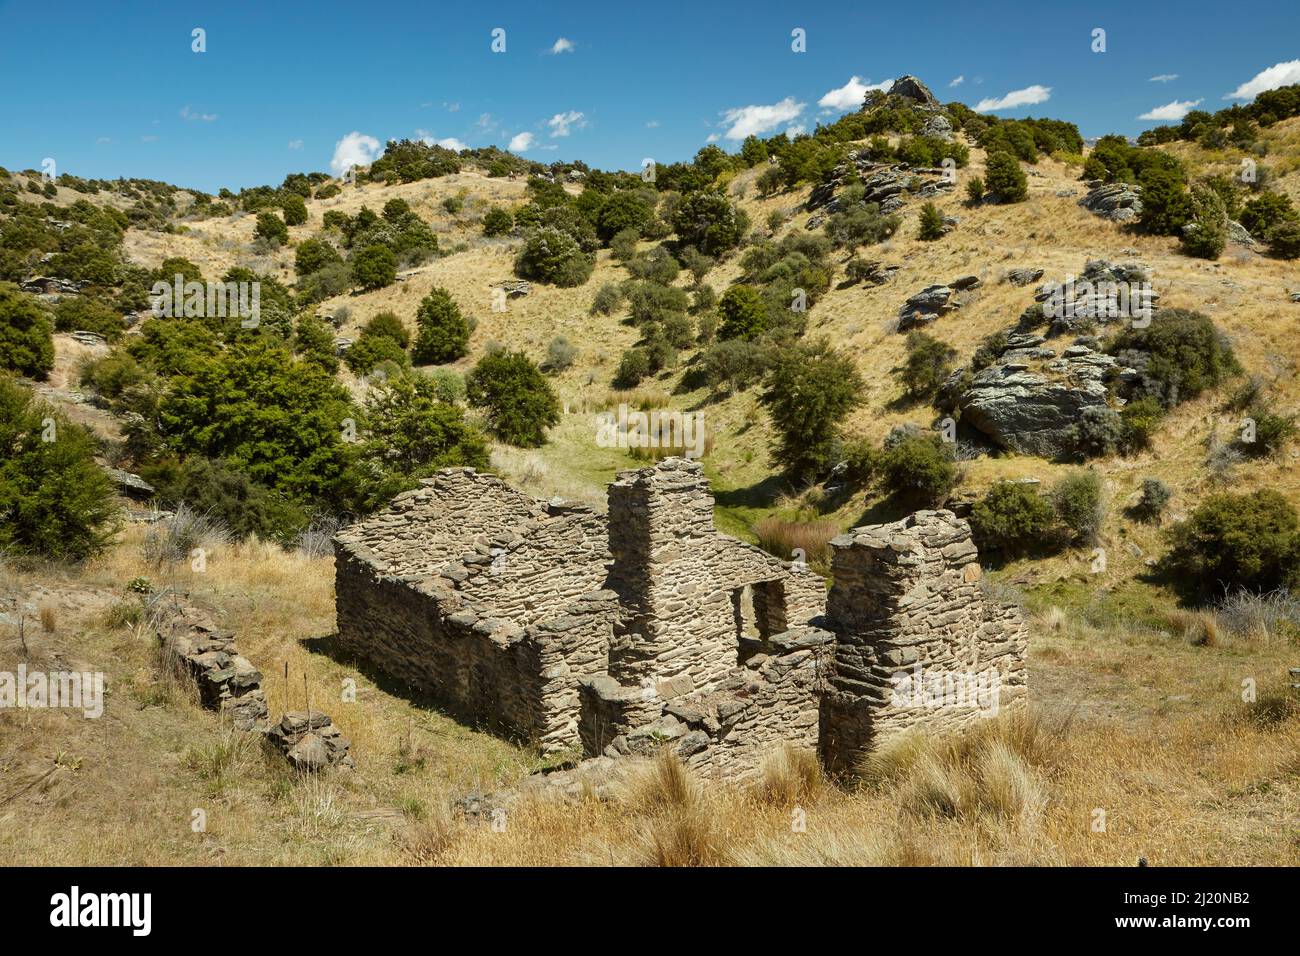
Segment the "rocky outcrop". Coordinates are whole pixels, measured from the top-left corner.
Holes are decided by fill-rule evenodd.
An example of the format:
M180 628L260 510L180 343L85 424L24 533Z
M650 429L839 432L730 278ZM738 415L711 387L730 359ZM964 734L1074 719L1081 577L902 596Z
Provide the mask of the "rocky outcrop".
M1228 240L1234 243L1250 247L1257 247L1257 241L1246 228L1240 222L1230 219L1227 222Z
M1018 268L1013 268L1006 273L1004 280L1013 285L1023 287L1038 281L1044 274L1044 269Z
M1098 180L1088 181L1089 192L1077 202L1090 212L1119 223L1130 223L1136 221L1142 213L1141 186L1122 183L1105 184Z
M904 332L930 324L940 317L961 307L963 303L960 293L972 291L982 284L978 277L973 275L959 278L946 285L932 285L911 296L899 309L897 331Z
M805 207L809 212L821 210L822 217L809 221L809 228L814 228L824 220L824 216L841 210L840 199L836 194L841 188L854 182L860 182L865 189L863 202L878 204L881 213L894 213L903 208L907 196L931 197L955 190L955 184L942 169L928 168L914 168L904 164L883 164L874 162L858 151L851 151L848 155L849 162L836 167L827 179L813 188Z
M920 106L937 109L940 105L937 99L923 82L913 75L905 75L896 79L888 91L890 95L904 98Z
M1090 332L1098 322L1137 319L1150 315L1158 304L1159 296L1152 287L1150 269L1145 264L1133 261L1115 264L1103 259L1087 261L1080 275L1067 277L1065 281L1045 283L1036 290L1035 301L1042 304L1044 313L1050 321L1050 336L1076 335L1082 332Z

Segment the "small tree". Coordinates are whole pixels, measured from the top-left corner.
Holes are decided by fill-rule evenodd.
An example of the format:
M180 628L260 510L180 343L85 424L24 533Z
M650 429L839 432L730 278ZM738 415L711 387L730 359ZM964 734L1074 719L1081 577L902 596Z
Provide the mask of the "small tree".
M1283 221L1272 227L1267 234L1270 254L1278 258L1289 260L1300 258L1300 218L1291 218Z
M272 212L267 211L258 214L256 221L255 238L278 246L286 244L289 240L288 229L284 219Z
M935 394L951 372L953 359L957 357L957 351L945 343L923 332L915 331L909 334L906 341L907 358L902 375L909 396L918 400L930 398Z
M308 219L308 211L303 197L295 193L290 193L283 198L281 205L285 223L289 226L304 225Z
M538 447L546 442L546 428L559 423L559 404L555 394L538 368L524 353L498 350L483 357L466 378L467 398L471 405L485 409L489 427L503 442L523 447Z
M341 257L335 248L325 240L317 238L309 238L299 243L295 252L295 271L301 277L314 273L326 266L341 261Z
M461 313L450 293L445 288L435 288L421 301L416 318L418 330L412 355L413 360L418 364L442 364L453 361L467 354L470 331L468 323Z
M1015 156L1009 152L997 151L988 156L986 167L986 183L988 192L994 195L1000 202L1009 203L1023 201L1028 196L1027 178Z
M59 412L34 402L29 390L0 375L0 461L0 551L40 555L58 560L80 560L99 552L110 540L114 530L111 520L116 510L111 482L95 462L96 442L87 430L66 420Z
M926 241L932 241L942 238L945 233L943 218L933 202L927 202L922 207L919 219L919 238Z
M49 315L41 309L38 300L20 291L16 285L0 282L0 370L10 370L29 377L43 379L54 365L53 324Z
M1295 509L1281 493L1270 488L1243 495L1228 493L1212 495L1203 500L1189 519L1177 525L1172 534L1173 546L1164 561L1173 576L1207 596L1237 589L1264 592L1295 586L1300 568L1300 522Z
M635 388L644 378L650 374L650 360L646 348L632 348L625 351L622 355L612 382L613 387L619 389L628 389Z
M1199 185L1192 190L1192 220L1183 227L1182 241L1184 250L1190 255L1211 260L1217 259L1222 253L1227 241L1227 213L1222 197L1214 189L1204 185Z
M935 434L908 435L886 447L880 458L880 468L889 491L907 499L933 504L943 501L960 480L960 474L954 461L952 447Z
M1145 522L1159 524L1165 510L1172 497L1172 492L1164 482L1155 478L1147 478L1143 480L1139 500L1132 510L1134 517Z
M772 450L773 461L784 467L793 479L802 480L813 478L829 465L840 438L842 421L851 410L861 403L864 384L851 358L837 353L825 339L780 350L769 373L762 400L767 408L777 434Z
M972 530L980 549L999 549L1011 552L1021 551L1032 544L1044 542L1054 520L1053 508L1030 485L1020 482L1002 481L992 486L982 500L975 504L970 519Z
M584 253L576 240L566 232L554 227L547 226L536 230L528 239L515 261L515 273L523 278L550 283L560 287L576 287L586 282L594 269L594 257Z
M1102 481L1096 472L1089 470L1080 470L1068 475L1055 484L1050 493L1051 504L1063 526L1071 532L1073 542L1085 545L1093 545L1098 538L1106 513Z
M692 245L705 255L716 257L737 246L747 230L749 223L747 215L720 193L710 190L699 190L684 196L673 213L672 224L683 245Z
M769 316L768 305L762 294L751 285L737 284L729 288L721 297L718 303L718 310L722 317L722 323L718 333L722 339L741 338L752 340L766 331Z
M396 281L396 256L389 247L381 245L373 245L360 250L352 259L352 277L355 284L368 291L386 287Z
M978 204L982 202L986 193L986 188L984 180L980 177L976 176L967 181L966 189L967 196L971 204Z
M514 227L514 218L509 210L498 206L492 206L485 215L483 225L484 234L491 237L509 234Z

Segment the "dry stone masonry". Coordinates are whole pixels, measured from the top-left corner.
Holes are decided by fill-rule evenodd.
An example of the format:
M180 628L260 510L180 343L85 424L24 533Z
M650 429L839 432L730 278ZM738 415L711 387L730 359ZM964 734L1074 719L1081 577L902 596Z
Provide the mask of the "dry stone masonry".
M340 532L335 539L337 624L340 645L455 715L551 753L604 761L672 749L688 766L720 778L740 778L756 773L770 753L787 745L818 748L840 766L873 744L874 727L961 725L971 715L959 707L908 712L878 699L878 669L994 662L1007 687L1023 691L1023 628L1016 609L984 602L978 583L979 565L966 523L947 512L925 512L895 526L858 529L836 543L835 580L828 609L825 583L818 575L715 530L712 497L698 461L668 457L653 467L620 473L608 489L608 513L558 500L540 501L473 469L447 469L393 500L387 509Z

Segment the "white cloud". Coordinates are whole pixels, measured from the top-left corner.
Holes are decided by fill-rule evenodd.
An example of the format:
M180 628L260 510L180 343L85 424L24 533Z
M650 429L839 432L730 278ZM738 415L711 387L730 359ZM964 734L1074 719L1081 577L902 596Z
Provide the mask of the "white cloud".
M564 137L569 135L571 128L582 129L588 125L584 114L578 111L570 111L563 113L556 114L546 123L551 130L551 137Z
M660 122L657 120L650 120L645 124L646 128L654 129L660 127Z
M495 119L493 119L491 113L480 113L478 119L474 121L474 125L486 133L490 133L499 125Z
M534 140L534 135L530 132L522 132L511 138L508 145L508 149L513 152L521 152L529 150L533 146Z
M1182 120L1188 112L1198 106L1202 102L1201 98L1193 101L1173 101L1167 104L1156 107L1139 116L1138 119L1145 120L1172 121Z
M976 112L985 112L1015 108L1021 106L1038 104L1047 101L1050 97L1051 88L1035 84L1023 89L1011 91L1001 98L988 98L980 100L974 108Z
M449 103L444 102L443 105L446 110L453 113L458 112L462 106L459 102Z
M217 114L208 114L195 111L187 103L180 111L180 116L187 121L194 121L213 122L218 118Z
M1159 74L1149 78L1149 82L1156 82L1165 83L1170 82L1179 78L1179 74Z
M950 87L956 87L961 85L964 83L965 79L964 75L958 75L947 85Z
M566 38L560 36L549 50L550 54L572 53L575 49L574 44Z
M111 137L105 136L101 136L96 139L96 144L105 145L111 144L114 142Z
M370 165L381 154L381 144L376 138L353 130L340 139L336 144L330 166L336 175L341 175L354 166Z
M288 146L289 150L299 150L303 148L304 142L302 139L296 139L289 141Z
M787 137L792 138L802 135L806 132L806 127L802 124L796 124L787 128L784 132Z
M706 138L706 143L716 143L720 138L717 133L710 133Z
M757 135L771 130L782 124L791 122L799 117L807 103L798 102L792 97L787 97L777 103L769 105L754 105L729 109L723 112L724 122L731 125L725 134L727 139L742 140L750 135Z
M1225 95L1222 99L1232 99L1253 100L1259 93L1285 86L1300 83L1300 59L1278 63L1258 73L1250 80L1240 85L1234 92Z
M862 106L865 95L870 90L888 91L893 85L893 80L888 80L878 84L870 85L862 81L858 76L853 75L844 86L830 90L819 99L818 106L827 110L846 110Z
M465 143L454 137L447 137L440 139L436 139L430 131L423 129L417 129L415 132L420 141L427 146L431 146L435 145L458 152L468 148Z

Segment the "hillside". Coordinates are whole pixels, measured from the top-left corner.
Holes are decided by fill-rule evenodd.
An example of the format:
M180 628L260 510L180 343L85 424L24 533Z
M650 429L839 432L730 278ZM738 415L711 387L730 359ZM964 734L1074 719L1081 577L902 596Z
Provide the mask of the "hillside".
M760 339L779 356L823 336L862 379L856 402L838 424L837 448L882 446L905 425L929 433L949 412L905 394L909 335L899 331L899 311L916 292L971 276L979 279L923 330L954 350L945 378L1034 305L1038 285L1082 274L1088 262L1141 263L1163 309L1206 314L1241 367L1163 412L1147 446L1052 458L1019 453L970 432L956 487L931 504L970 509L1000 482L1028 479L1041 490L1084 471L1101 477L1105 517L1092 538L983 554L989 584L1017 600L1030 621L1030 717L989 727L1014 758L1001 787L979 751L928 740L859 787L837 788L790 755L757 786L674 790L663 766L567 803L525 793L501 835L464 808L485 795L520 786L545 763L531 750L466 725L334 652L333 558L319 538L360 510L328 485L291 502L313 521L281 544L204 528L158 557L174 519L148 514L153 503L177 512L180 500L119 502L134 514L104 550L73 563L18 552L0 562L0 657L106 670L113 705L100 727L52 713L0 713L0 847L49 863L691 863L1076 864L1293 864L1300 852L1300 718L1286 688L1285 669L1299 665L1300 615L1286 592L1228 605L1189 601L1158 562L1170 550L1171 532L1217 494L1271 491L1300 505L1300 449L1288 434L1269 455L1226 454L1247 411L1263 406L1284 420L1300 413L1295 328L1300 309L1295 260L1274 255L1264 242L1231 242L1213 259L1190 256L1181 240L1101 217L1084 208L1083 153L1057 147L1021 162L1028 194L1017 202L968 201L967 184L1007 155L953 109L953 143L966 153L953 188L902 190L892 234L855 250L826 242L829 280L797 334ZM485 158L462 156L457 171L407 182L360 172L355 183L319 176L305 199L306 218L277 246L257 237L261 209L178 189L121 229L122 282L82 290L124 307L133 285L181 259L213 284L237 268L283 284L294 327L314 315L354 347L370 320L391 311L414 339L422 301L445 288L472 326L464 356L438 366L464 379L501 346L544 367L557 337L575 348L568 366L544 368L560 411L538 448L504 441L484 409L455 398L456 418L483 432L491 469L528 494L605 506L605 485L648 456L599 444L597 415L620 405L702 413L710 443L702 462L715 494L717 527L789 560L791 546L808 547L817 571L835 534L913 511L878 476L853 484L830 466L793 479L770 454L779 437L760 383L729 389L699 381L711 343L703 337L675 350L675 361L627 390L613 387L626 351L649 345L658 327L592 309L602 288L632 277L609 240L596 243L590 277L572 288L538 280L496 312L495 285L511 279L533 228L484 235L489 209L523 210L557 180L573 210L598 171L500 175ZM353 743L356 771L303 781L207 714L159 665L153 631L159 598L181 591L239 634L241 651L263 671L273 716L316 693ZM730 162L700 190L659 188L675 202L715 187L751 224L743 242L721 251L702 279L718 294L753 282L746 251L829 233L821 194L848 163L837 193L882 167L933 177L931 165L884 160L859 175L845 158L883 148L876 132L814 141L838 162L772 190L762 177L795 161ZM99 461L161 481L206 454L161 426L157 446L131 444L144 402L127 389L111 398L81 380L86 366L131 351L153 319L140 315L102 344L56 331L51 369L25 385L96 436ZM437 254L397 265L395 281L304 301L294 258L305 242L325 237L352 263L358 254L326 220L383 212L397 199L437 237ZM1272 190L1300 204L1300 115L1260 130ZM16 204L116 210L123 219L141 205L117 192L30 191L31 175L11 173ZM1245 152L1181 141L1140 148L1179 159L1188 184L1236 171ZM332 378L361 409L386 383L341 365ZM1163 521L1137 521L1133 507L1152 478L1172 492ZM159 401L205 373L182 363L179 371L141 373ZM957 221L937 240L920 237L924 202ZM881 285L850 278L852 259L897 267ZM643 255L664 246L686 260L665 222L634 246ZM331 477L334 459L293 460L294 480ZM787 826L791 807L807 808L814 823L802 843ZM204 362L251 342L226 329ZM361 707L333 703L336 686L355 678ZM1095 807L1109 808L1115 824L1104 837L1088 828ZM1229 396L1254 381L1258 405L1230 408ZM255 475L276 503L301 490ZM190 544L203 544L208 569L197 575L187 565ZM885 129L891 151L929 134ZM859 123L899 107L895 100L867 102ZM207 834L189 831L190 811L210 807ZM1043 270L1032 283L1009 282L1011 269ZM1243 679L1259 684L1260 701L1241 701ZM688 268L668 284L696 295ZM392 476L399 491L428 470ZM285 405L286 415L311 413L310 403ZM614 192L640 188L629 173Z

